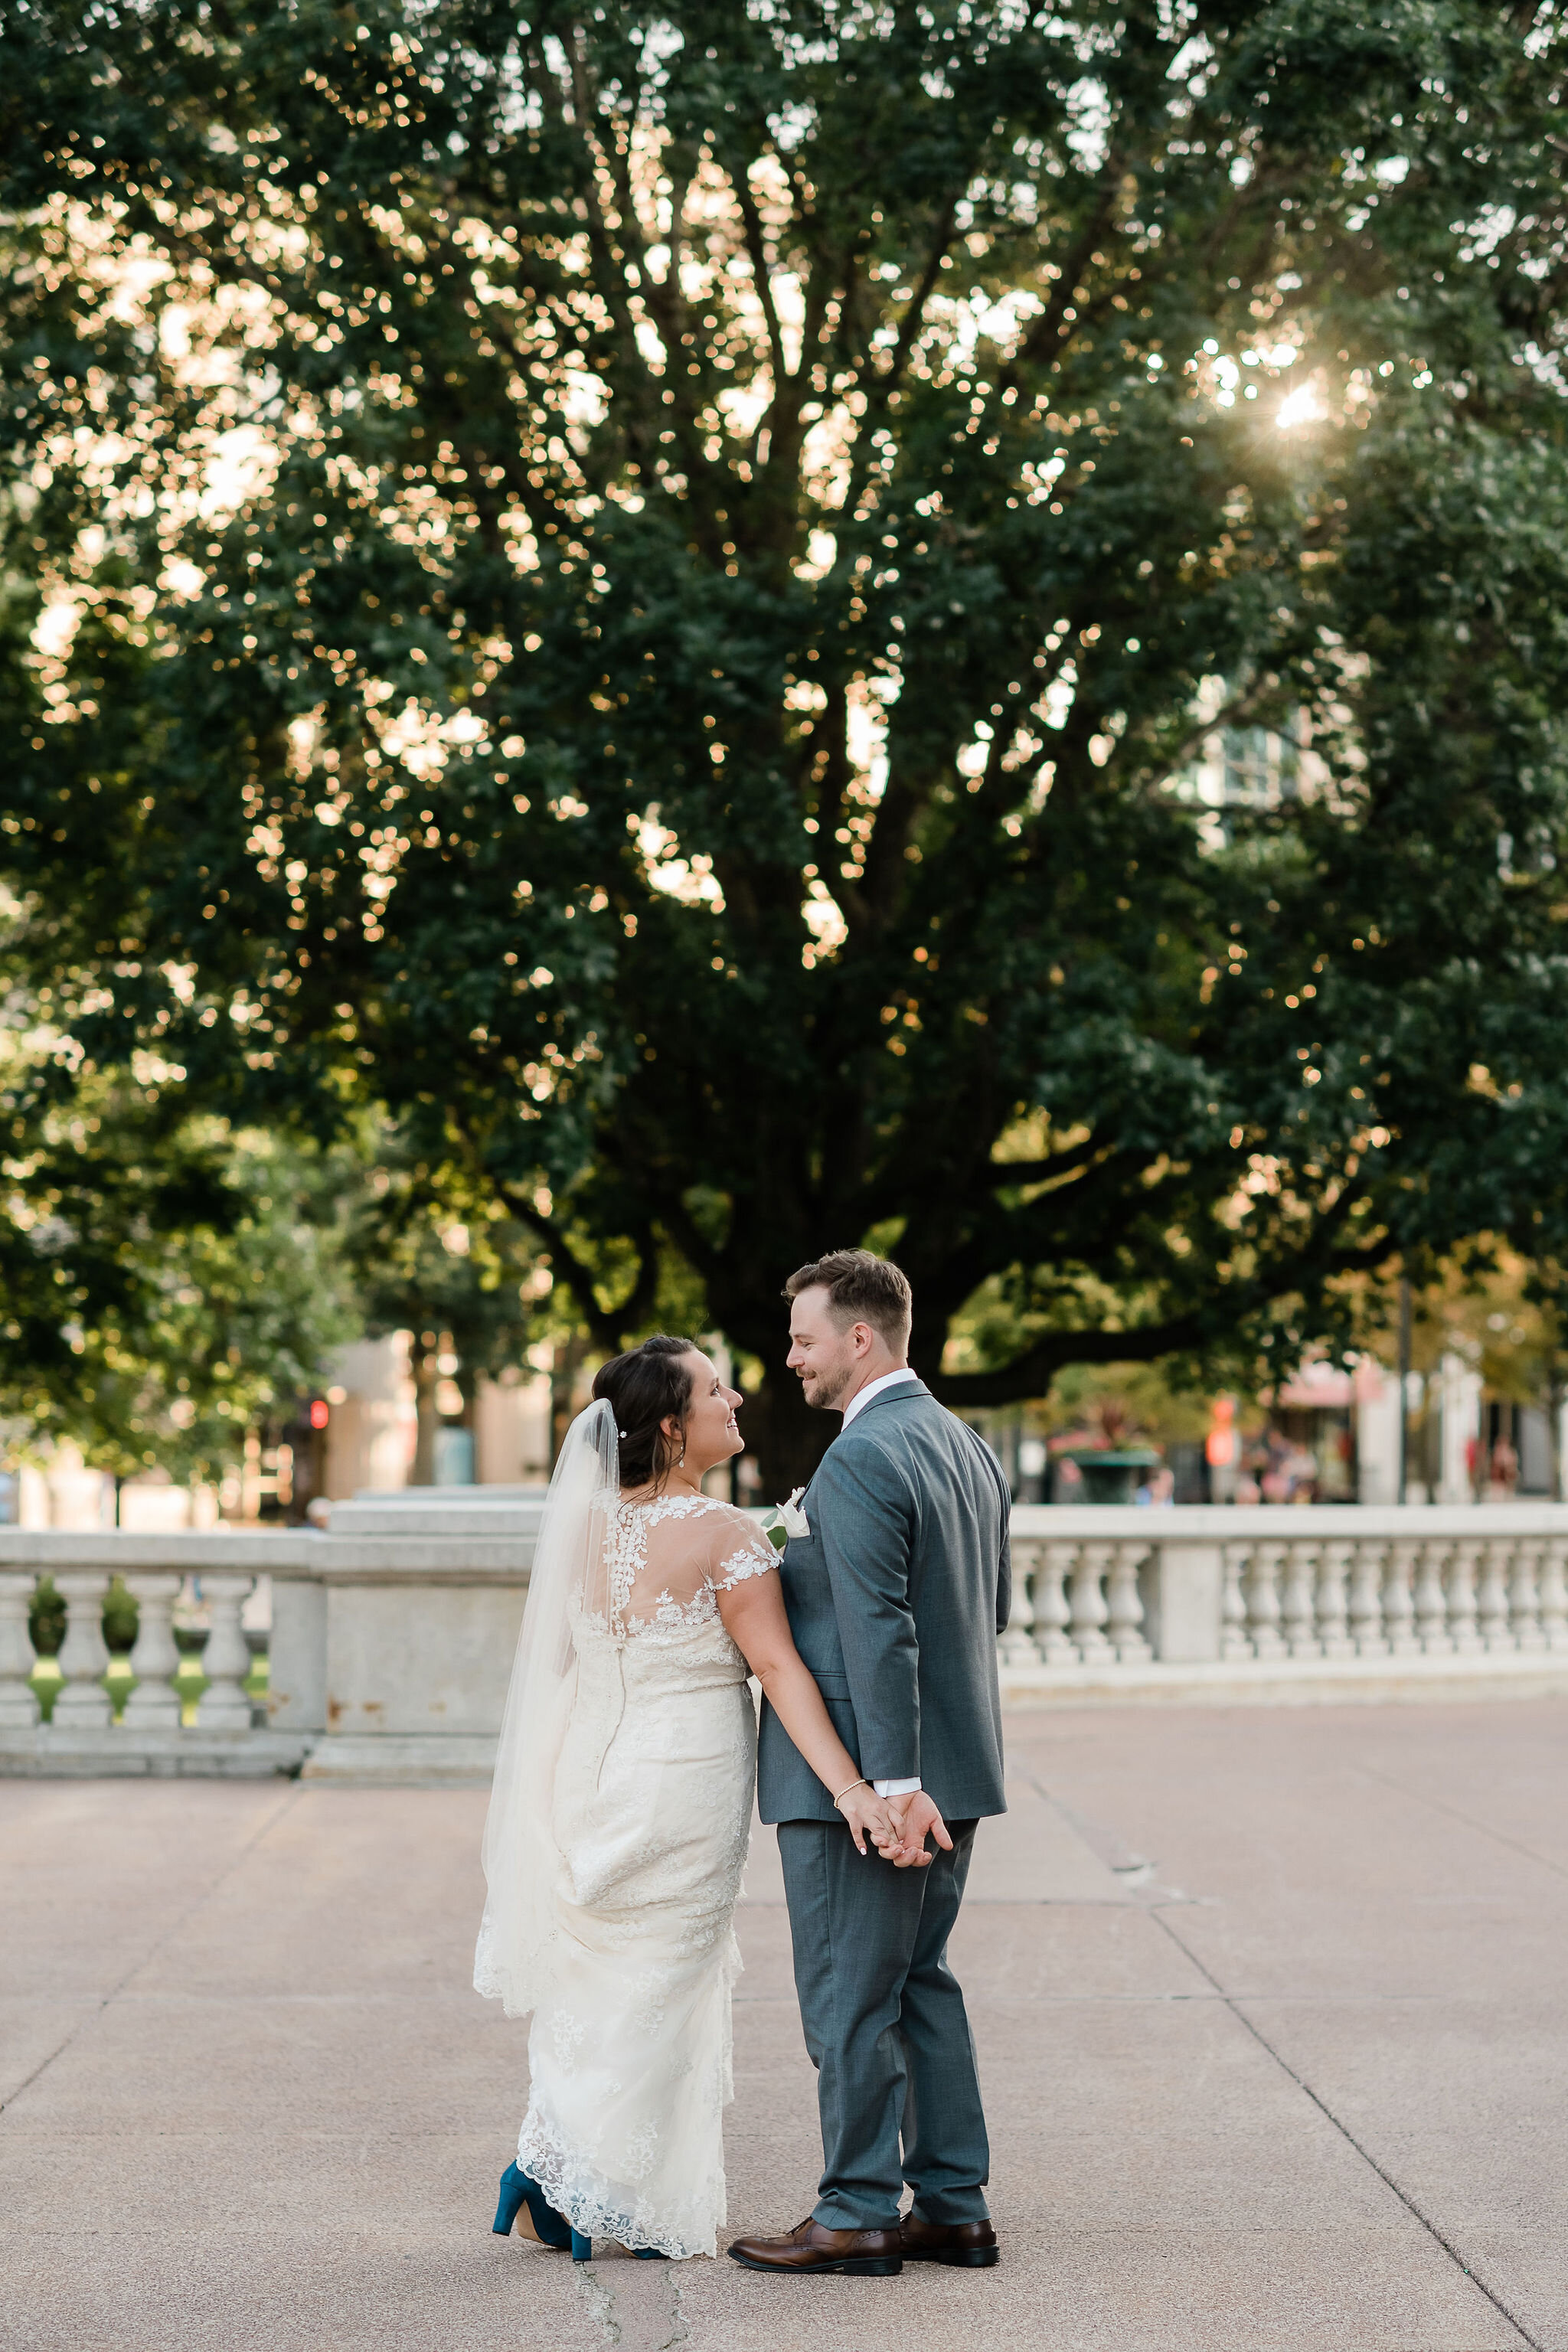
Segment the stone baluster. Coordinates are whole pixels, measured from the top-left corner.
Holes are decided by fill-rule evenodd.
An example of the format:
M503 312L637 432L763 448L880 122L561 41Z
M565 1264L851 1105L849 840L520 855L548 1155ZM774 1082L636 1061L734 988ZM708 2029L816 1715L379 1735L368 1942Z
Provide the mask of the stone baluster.
M1079 1549L1070 1581L1070 1632L1079 1657L1085 1664L1102 1664L1112 1661L1115 1654L1103 1631L1108 1620L1108 1610L1100 1581L1117 1547L1104 1542L1085 1542Z
M28 1628L28 1615L37 1580L32 1571L0 1571L0 1732L32 1731L39 1721L39 1706L29 1679L37 1663Z
M1315 1628L1315 1575L1319 1546L1315 1540L1294 1539L1288 1545L1283 1585L1280 1597L1279 1628L1291 1657L1313 1657L1321 1654Z
M1152 1655L1149 1642L1142 1631L1144 1612L1138 1582L1138 1568L1149 1555L1150 1545L1142 1540L1118 1543L1107 1580L1107 1623L1110 1641L1119 1663L1132 1664L1149 1660Z
M1565 1555L1568 1546L1563 1538L1547 1537L1542 1554L1540 1578L1540 1617L1544 1644L1550 1652L1568 1651L1568 1581L1565 1578Z
M137 1682L126 1704L122 1720L129 1729L178 1732L181 1725L181 1700L174 1682L181 1657L173 1634L172 1612L184 1580L177 1572L130 1573L124 1578L127 1588L138 1603L138 1633L129 1660Z
M1484 1540L1462 1535L1455 1541L1447 1572L1447 1625L1453 1650L1458 1654L1474 1654L1485 1647L1477 1624L1477 1578L1479 1566L1486 1548Z
M200 1580L202 1596L210 1608L211 1631L201 1661L210 1685L199 1702L197 1724L204 1730L248 1730L251 1723L250 1701L241 1685L250 1668L250 1656L240 1622L241 1608L256 1580L250 1575L235 1573L209 1574L204 1571Z
M1540 1620L1540 1594L1538 1581L1538 1563L1545 1544L1540 1537L1527 1537L1519 1543L1514 1555L1510 1583L1510 1624L1517 1647L1522 1652L1539 1652L1547 1648Z
M1254 1655L1261 1660L1281 1658L1287 1654L1286 1645L1279 1633L1279 1574L1289 1546L1275 1540L1261 1540L1254 1545L1246 1591L1247 1630Z
M1506 1571L1515 1540L1510 1538L1491 1538L1484 1548L1477 1596L1477 1622L1482 1647L1489 1652L1510 1652L1517 1646L1509 1625L1509 1594Z
M1032 1637L1034 1612L1029 1592L1029 1583L1037 1546L1015 1541L1011 1553L1011 1598L1008 1622L999 1643L999 1660L1004 1666L1034 1665L1037 1654Z
M1341 1660L1355 1654L1355 1645L1348 1631L1346 1587L1355 1550L1353 1541L1329 1539L1320 1546L1316 1601L1316 1629L1321 1655Z
M1451 1654L1455 1644L1447 1627L1447 1601L1443 1570L1451 1546L1447 1540L1439 1538L1426 1541L1419 1547L1413 1595L1415 1632L1421 1651L1428 1655Z
M1383 1633L1383 1545L1376 1540L1356 1541L1347 1603L1348 1620L1357 1655L1381 1656L1388 1654L1388 1643Z
M64 1682L53 1706L52 1725L60 1731L96 1731L109 1727L112 1718L111 1703L100 1681L110 1663L101 1626L102 1607L110 1580L106 1571L79 1570L56 1573L55 1585L68 1603L67 1631L58 1661Z
M1247 1617L1244 1575L1251 1547L1247 1542L1232 1542L1223 1545L1224 1579L1221 1609L1221 1657L1232 1661L1250 1658L1254 1653L1246 1630Z
M1078 1547L1070 1542L1047 1540L1039 1546L1039 1556L1034 1580L1034 1613L1036 1649L1043 1664L1049 1667L1077 1666L1079 1654L1068 1635L1069 1613L1064 1584L1074 1563Z
M1423 1547L1419 1540L1401 1537L1388 1546L1383 1596L1384 1628L1390 1654L1400 1656L1418 1655L1421 1646L1415 1631L1413 1589L1415 1564Z

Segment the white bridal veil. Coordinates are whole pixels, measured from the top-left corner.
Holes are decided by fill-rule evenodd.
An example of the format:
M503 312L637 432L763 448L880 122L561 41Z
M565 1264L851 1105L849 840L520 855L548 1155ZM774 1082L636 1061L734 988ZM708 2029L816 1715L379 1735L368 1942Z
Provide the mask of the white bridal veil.
M480 1854L489 1890L476 1952L474 1983L479 1993L501 2000L509 2016L533 2011L550 1990L557 1888L563 1865L552 1830L557 1766L571 1711L577 1663L571 1625L575 1615L606 1613L605 1541L607 1509L618 1496L618 1445L614 1410L601 1398L572 1423L550 1483L506 1704Z

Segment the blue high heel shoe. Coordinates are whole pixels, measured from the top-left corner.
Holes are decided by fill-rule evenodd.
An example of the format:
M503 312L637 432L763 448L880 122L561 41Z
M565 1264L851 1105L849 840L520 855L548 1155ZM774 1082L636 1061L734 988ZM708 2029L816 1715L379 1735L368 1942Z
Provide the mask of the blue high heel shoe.
M654 2248L636 2249L635 2258L641 2260L669 2260L668 2256L661 2250Z
M592 2259L592 2239L580 2233L550 2205L541 2186L519 2168L514 2159L500 2179L498 2210L492 2228L495 2234L510 2235L521 2211L526 2207L532 2233L539 2242L559 2252L570 2249L574 2262L585 2263Z

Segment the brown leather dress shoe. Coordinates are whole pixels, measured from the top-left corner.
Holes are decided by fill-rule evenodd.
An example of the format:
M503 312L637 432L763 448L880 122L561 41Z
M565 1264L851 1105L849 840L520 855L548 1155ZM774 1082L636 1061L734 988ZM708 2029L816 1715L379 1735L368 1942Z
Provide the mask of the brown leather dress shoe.
M901 2222L899 2234L904 2258L966 2267L990 2267L999 2261L999 2248L991 2221L987 2221L948 2225L929 2222L911 2211Z
M798 2273L830 2273L879 2276L898 2274L903 2264L899 2228L854 2230L827 2228L808 2218L784 2238L739 2240L728 2248L729 2255L743 2266L763 2271Z

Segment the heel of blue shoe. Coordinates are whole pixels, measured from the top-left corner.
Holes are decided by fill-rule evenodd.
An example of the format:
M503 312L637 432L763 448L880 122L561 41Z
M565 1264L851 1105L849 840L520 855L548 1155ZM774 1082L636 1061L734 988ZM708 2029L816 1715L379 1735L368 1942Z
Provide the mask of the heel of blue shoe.
M574 2228L571 2232L571 2251L574 2263L586 2263L592 2260L592 2242L590 2237L581 2234Z
M495 2234L510 2235L521 2211L527 2207L531 2230L538 2242L557 2251L564 2250L570 2241L574 2259L588 2260L588 2253L577 2254L579 2242L586 2248L589 2241L580 2239L564 2218L551 2206L539 2184L512 2162L501 2177L500 2200L493 2229Z
M529 2184L513 2161L501 2177L497 2213L492 2227L494 2234L510 2235L527 2196Z

